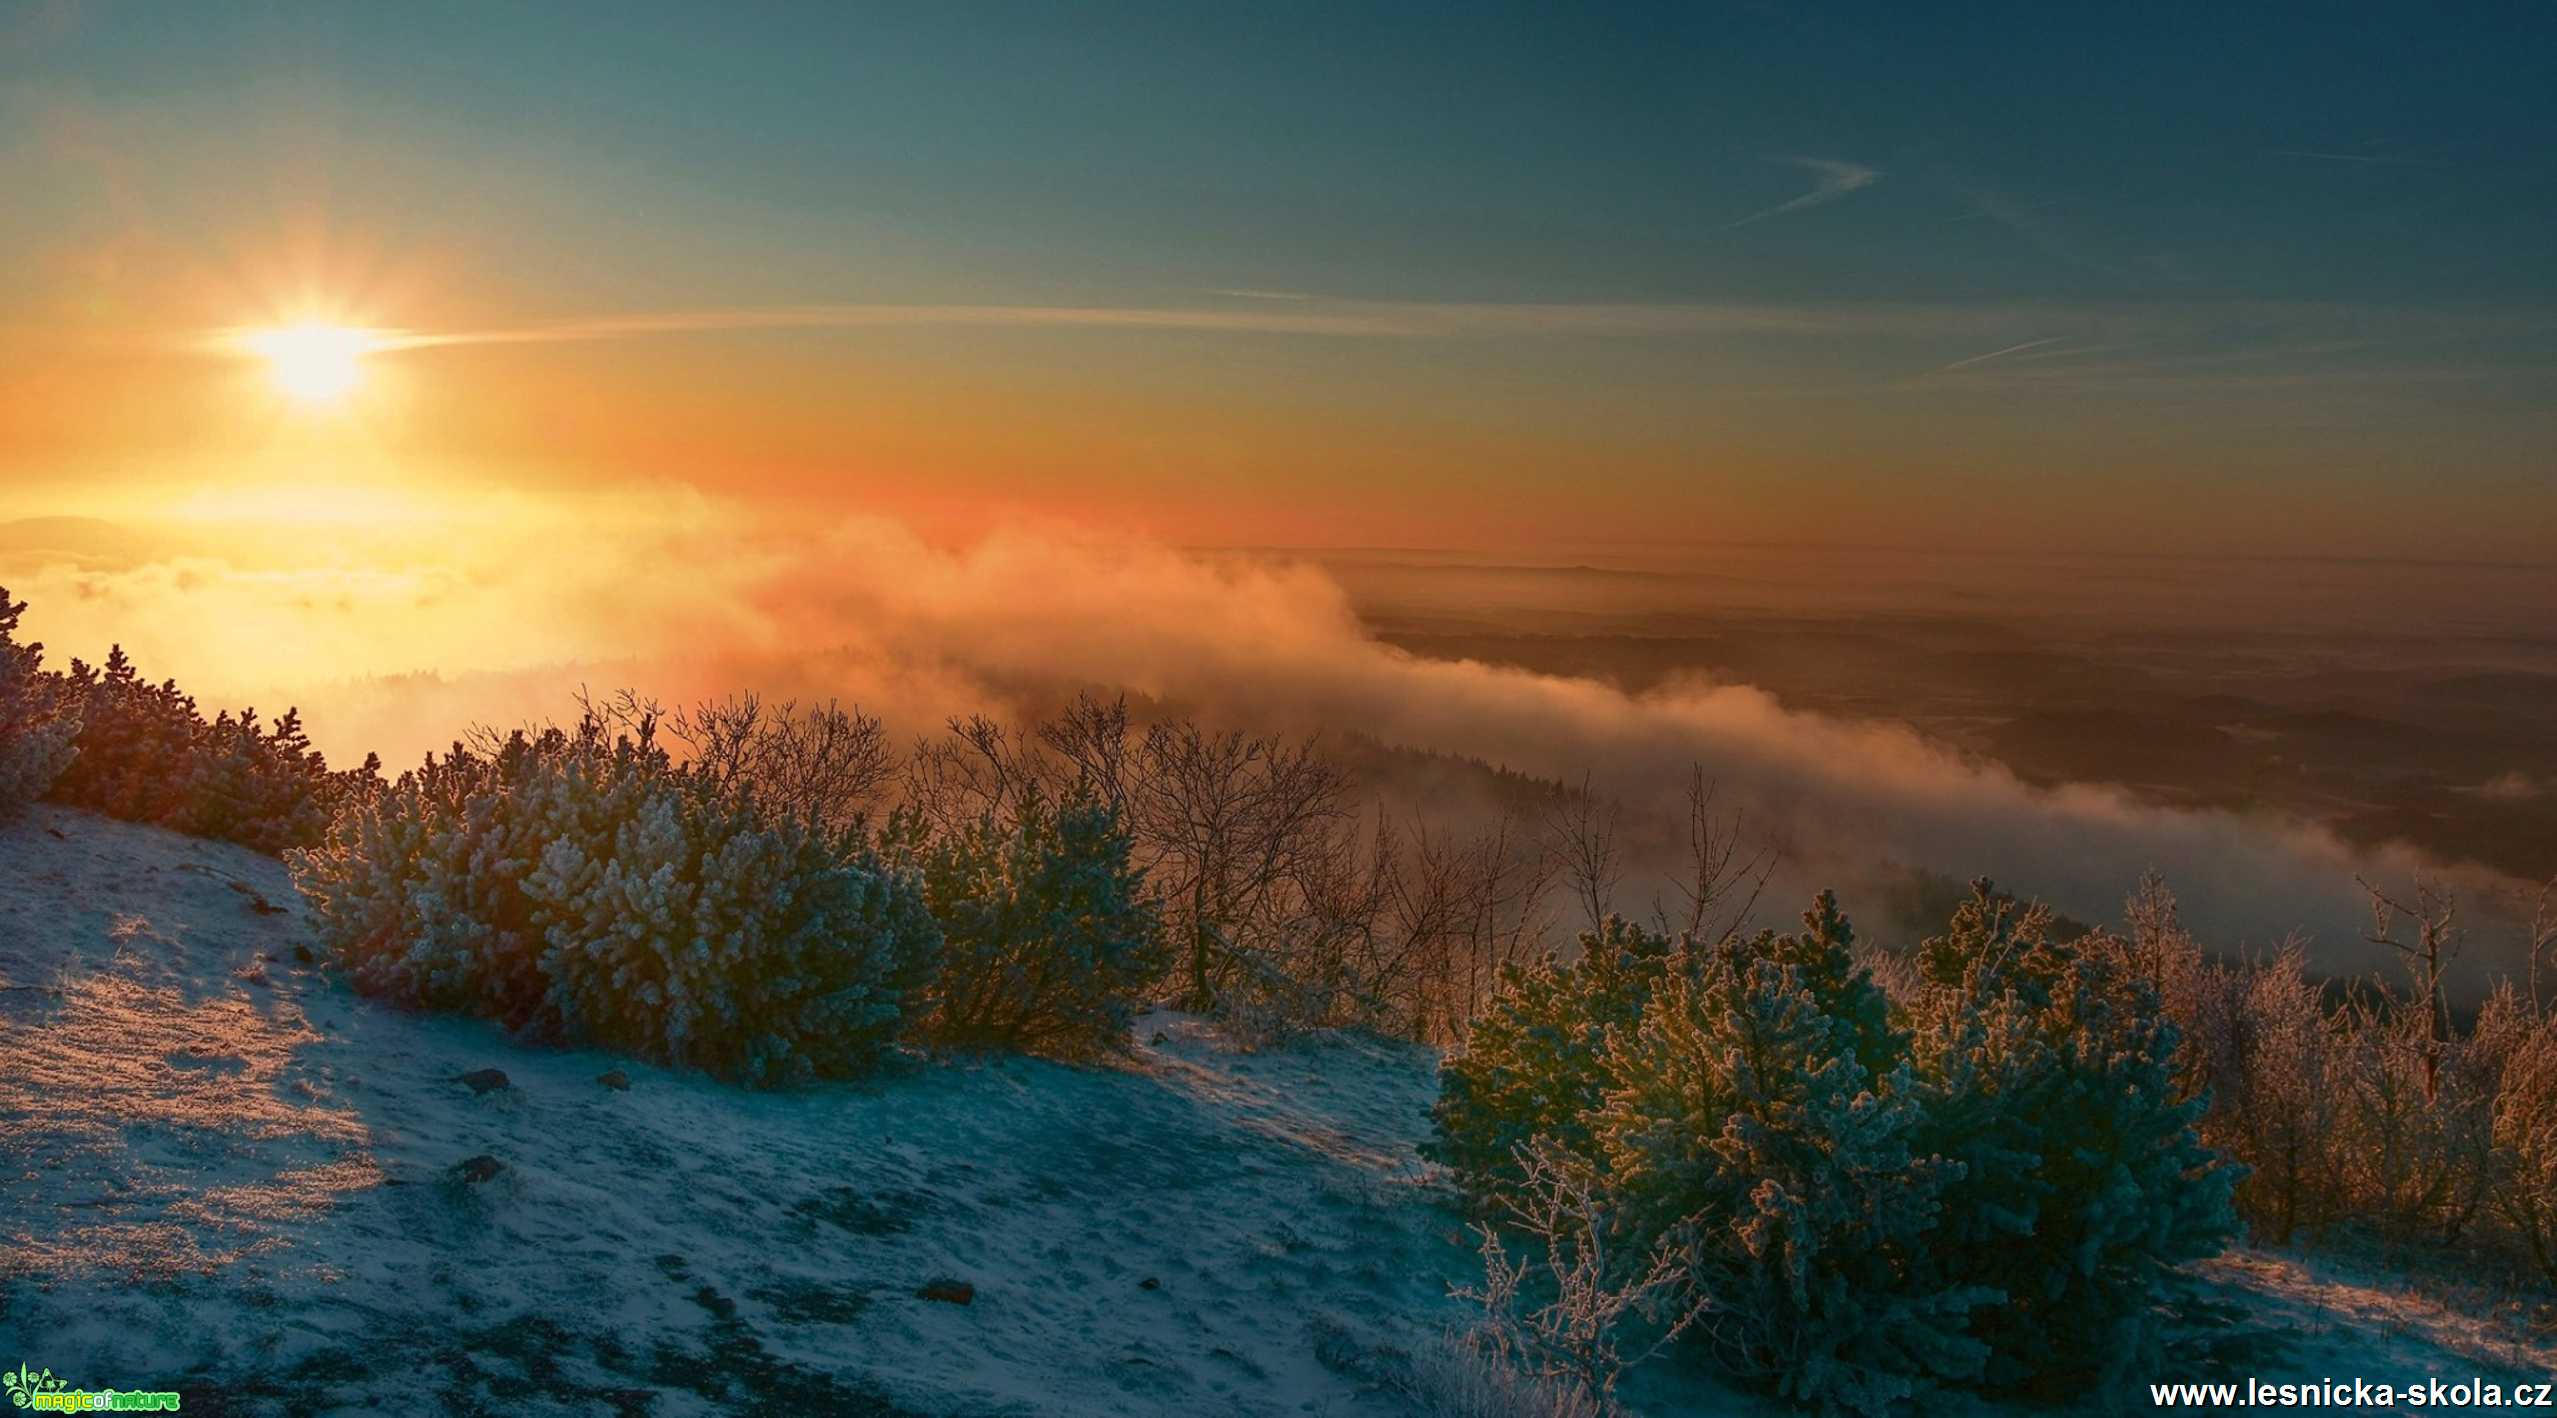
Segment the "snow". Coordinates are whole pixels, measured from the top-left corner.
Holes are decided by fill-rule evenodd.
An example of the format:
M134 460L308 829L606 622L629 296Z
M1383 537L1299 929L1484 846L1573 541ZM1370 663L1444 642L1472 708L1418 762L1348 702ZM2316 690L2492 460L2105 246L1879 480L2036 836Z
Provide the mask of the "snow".
M825 1414L1386 1414L1412 1411L1384 1376L1466 1316L1447 1288L1479 1276L1469 1240L1415 1151L1435 1084L1430 1051L1343 1035L1248 1053L1200 1019L1157 1012L1138 1021L1125 1062L1085 1069L1014 1059L921 1063L869 1084L760 1095L607 1054L529 1048L476 1021L406 1014L360 999L294 953L311 939L280 863L234 848L46 807L0 829L0 1367L47 1366L81 1386L179 1389L190 1413L709 1414L749 1404ZM2547 1377L2557 1351L2520 1316L2327 1260L2241 1251L2195 1268L2174 1379ZM1633 1377L1627 1394L1649 1413L1767 1411L1666 1361ZM967 1306L921 1299L918 1290L946 1277L975 1287ZM505 1170L474 1186L453 1168L485 1153ZM477 1095L459 1076L494 1066L511 1085ZM596 1082L619 1067L628 1092Z
M1201 1021L1163 1013L1140 1019L1126 1064L1086 1070L1014 1059L922 1065L872 1084L759 1095L611 1055L525 1048L482 1022L408 1015L359 999L292 954L310 939L280 864L238 849L47 808L0 832L0 1110L7 1246L0 1259L0 1353L100 1386L180 1388L191 1412L221 1396L235 1412L502 1407L511 1412L708 1412L748 1401L843 1413L1351 1413L1401 1411L1370 1360L1427 1342L1458 1314L1445 1292L1473 1258L1412 1153L1435 1085L1428 1051L1351 1037L1254 1054L1231 1050ZM919 1299L917 1289L946 1276L975 1286L966 1307ZM507 1170L473 1187L450 1169L482 1153ZM512 1085L477 1097L458 1075L493 1065ZM616 1066L632 1080L626 1093L595 1081Z
M2283 1352L2278 1374L2264 1374L2271 1381L2358 1377L2402 1384L2439 1377L2446 1381L2478 1377L2506 1384L2557 1380L2557 1337L2544 1303L2535 1305L2499 1287L2426 1285L2406 1271L2330 1254L2238 1249L2197 1265L2194 1276L2224 1297L2242 1302L2252 1326Z

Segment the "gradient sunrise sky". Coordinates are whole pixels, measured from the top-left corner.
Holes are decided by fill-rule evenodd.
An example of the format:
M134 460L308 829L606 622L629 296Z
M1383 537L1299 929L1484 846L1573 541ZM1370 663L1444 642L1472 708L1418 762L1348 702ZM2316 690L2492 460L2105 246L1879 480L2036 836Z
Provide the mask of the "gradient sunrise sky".
M259 516L287 506L365 516L478 490L584 499L664 487L802 518L858 509L953 532L1010 512L1087 521L1187 543L1469 545L1731 539L2535 560L2557 545L2557 22L2545 6L1915 6L165 5L0 5L0 516ZM387 332L342 405L298 407L220 334L305 319Z

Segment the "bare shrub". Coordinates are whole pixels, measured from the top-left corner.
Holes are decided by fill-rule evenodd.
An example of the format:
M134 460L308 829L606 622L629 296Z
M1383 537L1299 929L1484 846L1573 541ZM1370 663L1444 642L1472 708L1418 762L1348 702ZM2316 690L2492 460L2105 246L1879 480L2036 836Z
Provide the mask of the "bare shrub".
M2189 1098L2202 1094L2237 1065L2237 1008L2229 996L2237 986L2234 976L2210 964L2200 943L2182 926L2175 897L2162 876L2152 870L2144 874L2124 903L2126 934L2098 936L2097 942L2113 951L2127 975L2149 985L2163 1010L2181 1031L2177 1076L2180 1096Z
M2373 901L2372 940L2392 948L2404 969L2403 983L2381 978L2343 983L2317 980L2296 940L2266 959L2231 964L2195 963L2195 949L2172 923L2172 897L2148 881L2130 902L2135 967L2154 981L2184 1037L2178 1087L2208 1102L2204 1140L2251 1169L2236 1189L2236 1204L2255 1237L2278 1244L2350 1231L2372 1233L2394 1252L2421 1245L2468 1263L2512 1266L2557 1283L2548 1263L2557 1247L2557 1100L2545 958L2557 944L2548 891L2543 890L2524 940L2521 978L2499 984L2464 1029L2446 983L2464 940L2458 900L2436 882L2419 879L2403 892L2363 882Z
M2369 940L2398 952L2415 986L2412 1001L2420 1012L2422 1027L2413 1033L2428 1098L2436 1092L2453 1025L2445 979L2463 941L2455 895L2436 883L2418 875L2410 904L2365 880L2357 879L2370 898L2374 924ZM2413 939L2400 940L2400 918L2411 922ZM2398 1013L2407 1013L2404 1000L2391 1000Z
M1212 1010L1271 1039L1315 1027L1354 1025L1427 1040L1457 1040L1496 986L1502 968L1541 952L1549 925L1544 906L1556 869L1539 836L1506 812L1474 831L1454 831L1383 803L1359 810L1351 775L1316 738L1220 731L1180 719L1139 726L1122 700L1085 696L1029 735L974 721L955 724L951 740L917 754L919 790L934 800L976 806L999 800L1026 779L1077 787L1119 811L1172 951L1170 987L1187 1007Z
M2490 1002L2479 1023L2479 1035L2498 1040L2501 1066L2492 1112L2493 1170L2490 1202L2529 1263L2546 1283L2557 1286L2557 1020L2507 989Z
M1010 820L1026 793L1083 794L1111 809L1125 829L1169 951L1164 992L1185 1007L1217 1014L1251 1036L1270 1040L1321 1027L1360 1027L1436 1043L1460 1043L1498 989L1503 972L1550 950L1556 886L1600 926L1625 874L1618 844L1622 810L1590 787L1554 787L1543 806L1506 807L1456 829L1388 799L1362 806L1358 780L1318 737L1219 729L1179 717L1139 723L1124 699L1082 695L1051 719L1025 729L978 716L955 719L908 754L896 787L901 806L940 837L983 819ZM1664 934L1734 935L1748 918L1777 856L1749 839L1741 814L1721 807L1713 780L1697 767L1687 787L1687 862L1653 897Z
M933 831L944 834L962 831L980 820L1008 821L1015 817L1021 795L1036 784L1056 785L1057 777L1035 743L1008 726L980 715L949 719L944 735L921 739L907 759L902 774L902 805L920 816ZM1125 803L1106 794L1103 799L1125 820Z
M1572 1382L1526 1374L1498 1346L1476 1333L1447 1336L1417 1353L1401 1387L1416 1409L1427 1418L1610 1418L1610 1408Z
M1460 1041L1497 986L1502 968L1540 953L1548 925L1543 906L1551 878L1550 861L1514 816L1504 812L1478 832L1441 829L1415 814L1405 824L1380 804L1365 829L1342 833L1305 879L1310 905L1303 934L1290 945L1281 964L1293 978L1317 991L1315 1023L1355 1023L1431 1043Z
M1593 792L1590 775L1585 773L1578 789L1559 792L1546 813L1543 830L1548 849L1560 864L1562 879L1588 930L1598 931L1615 912L1614 897L1622 872L1617 842L1622 806Z
M1255 959L1291 979L1312 973L1285 968L1300 925L1314 923L1307 885L1337 851L1338 833L1348 816L1349 781L1342 771L1318 752L1316 740L1206 730L1192 721L1150 726L1140 742L1140 770L1130 798L1130 818L1151 854L1144 866L1162 902L1178 954L1177 972L1184 1004L1211 1010L1226 991L1251 986L1266 974L1243 963Z
M2446 889L2419 879L2411 905L2369 884L2374 913L2372 940L2397 950L2410 978L2406 989L2378 979L2357 990L2341 1016L2351 1049L2343 1080L2345 1149L2342 1175L2354 1209L2394 1245L2418 1240L2457 1241L2485 1199L2492 1146L2495 1075L2493 1060L2456 1032L2445 981L2461 942L2456 899ZM2401 940L2396 928L2401 918L2413 921L2413 939Z
M2557 953L2557 876L2540 886L2534 905L2527 945L2526 979L2528 988L2528 1002L2533 1016L2539 1016L2557 1008L2557 999L2543 998L2543 959Z
M2289 1243L2303 1228L2317 1234L2334 1221L2345 1203L2339 1192L2341 1114L2348 1094L2343 1073L2352 1061L2349 1044L2325 1008L2319 986L2308 977L2304 951L2294 942L2268 963L2245 972L2232 1043L2233 1058L2219 1073L2224 1082L2205 1130L2206 1140L2248 1163L2252 1171L2236 1187L2235 1205L2256 1234L2277 1244Z
M1485 1281L1452 1292L1483 1307L1480 1337L1489 1349L1549 1388L1601 1413L1615 1410L1614 1391L1625 1370L1662 1352L1706 1314L1712 1300L1697 1289L1690 1252L1664 1234L1644 1245L1624 1231L1594 1166L1544 1141L1521 1145L1516 1158L1522 1181L1508 1199L1506 1222L1533 1244L1533 1252L1513 1261L1495 1225L1478 1225ZM1629 1329L1646 1325L1645 1343L1629 1354L1625 1347Z
M684 746L691 771L716 791L750 791L768 810L839 832L871 818L900 767L880 719L831 700L803 708L792 700L770 705L750 692L680 710L665 720L665 733Z
M1738 934L1750 919L1780 858L1773 846L1752 843L1745 834L1746 815L1737 808L1726 814L1716 809L1719 785L1699 763L1693 764L1683 794L1686 872L1670 881L1675 903L1657 900L1655 910L1663 930L1700 942L1724 941Z

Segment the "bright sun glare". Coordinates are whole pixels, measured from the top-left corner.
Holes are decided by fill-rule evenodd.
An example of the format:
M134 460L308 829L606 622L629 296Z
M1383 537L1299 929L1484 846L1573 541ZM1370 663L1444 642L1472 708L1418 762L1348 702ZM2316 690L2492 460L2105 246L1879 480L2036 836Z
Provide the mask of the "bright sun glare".
M355 389L362 381L361 356L372 348L372 336L362 329L307 323L254 333L244 338L245 346L268 359L276 386L294 401L308 405L334 404Z

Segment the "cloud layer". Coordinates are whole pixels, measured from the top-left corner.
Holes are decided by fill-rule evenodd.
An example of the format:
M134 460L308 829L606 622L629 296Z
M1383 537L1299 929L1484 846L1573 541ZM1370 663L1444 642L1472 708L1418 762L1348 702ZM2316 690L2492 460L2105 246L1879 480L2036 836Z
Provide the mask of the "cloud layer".
M2360 854L2319 829L2143 805L2107 787L2037 788L1888 723L1842 721L1790 710L1751 686L1689 681L1637 696L1591 681L1409 655L1373 639L1336 583L1302 563L1188 555L1155 545L1033 529L998 531L962 548L937 547L886 521L852 521L815 534L750 526L703 506L685 527L550 528L487 540L460 561L400 569L243 568L203 559L42 571L11 588L38 603L33 626L65 650L128 641L148 669L228 696L289 683L323 744L341 757L369 745L402 762L473 723L557 716L575 684L633 684L670 699L740 688L854 699L912 733L955 713L1032 714L1083 687L1121 690L1221 721L1290 729L1356 730L1396 744L1462 754L1553 779L1592 778L1638 816L1667 817L1689 762L1700 762L1785 850L1787 887L1874 891L1892 867L1960 877L1986 873L2087 919L2111 919L2124 890L2144 868L2162 869L2214 940L2263 945L2298 927L2313 933L2330 967L2371 968L2354 872L2404 872L2419 864L2410 852Z

